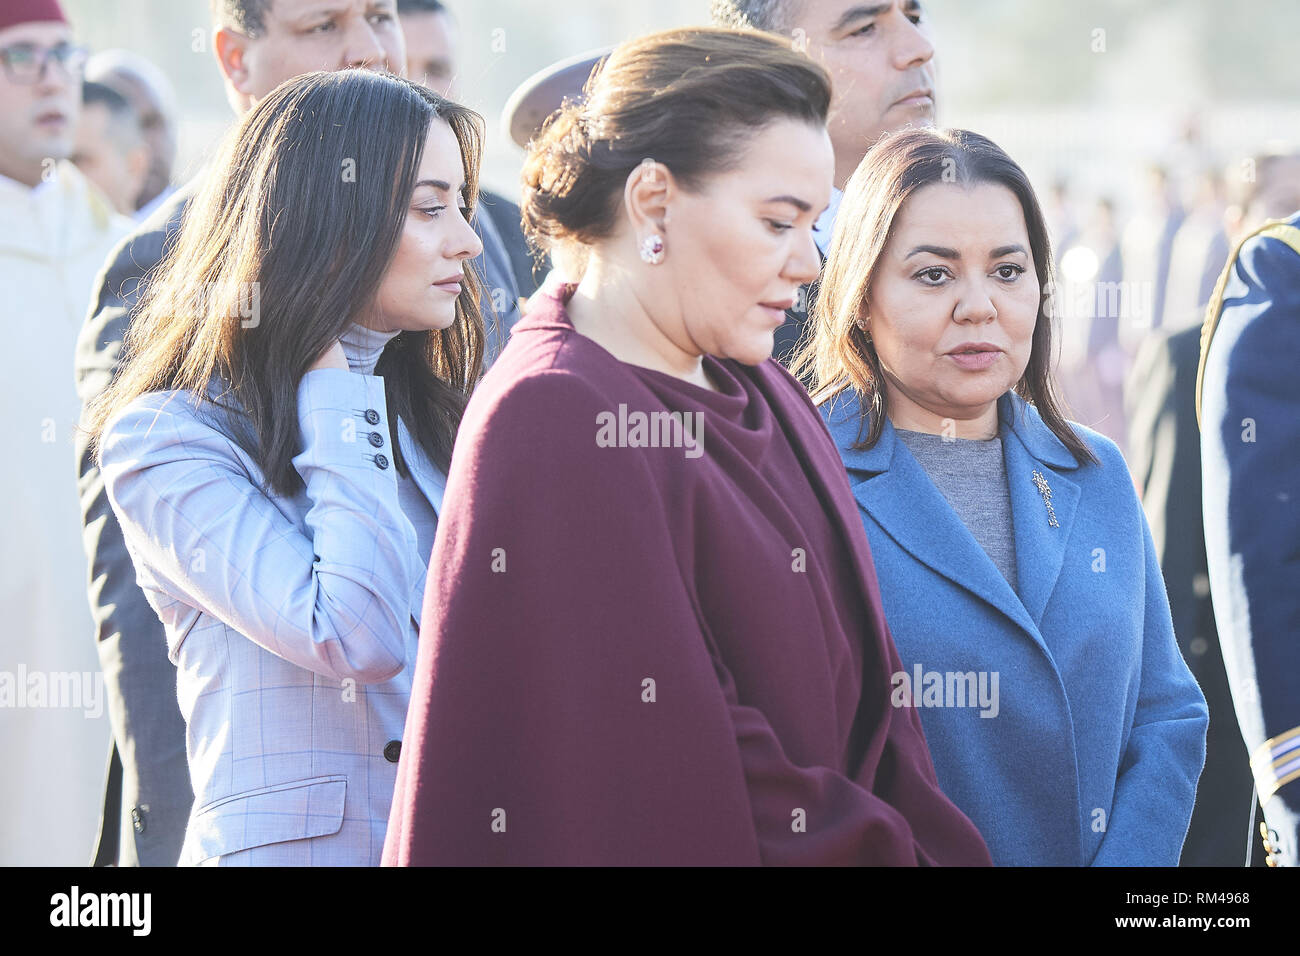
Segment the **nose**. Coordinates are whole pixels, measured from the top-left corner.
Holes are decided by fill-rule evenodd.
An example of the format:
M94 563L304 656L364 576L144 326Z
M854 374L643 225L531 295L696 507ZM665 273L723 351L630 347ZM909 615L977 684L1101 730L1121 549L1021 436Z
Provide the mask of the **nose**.
M46 55L40 65L36 86L39 91L45 94L61 92L68 90L72 82L80 78L76 73L63 63L57 62L53 56Z
M921 26L904 17L903 25L897 33L894 48L894 61L897 69L902 70L919 67L931 61L934 54L934 48L925 31Z
M820 252L816 244L813 232L811 228L802 231L803 234L787 261L784 277L801 285L813 282L820 274L822 263Z
M358 20L348 32L344 52L344 66L350 68L384 69L388 66L386 53L370 23L362 17Z
M457 217L459 221L455 229L448 239L444 254L449 258L460 260L475 258L483 252L483 243L470 221L463 214Z
M971 281L964 286L954 309L953 317L956 322L967 324L982 324L997 319L997 309L983 284L977 281Z

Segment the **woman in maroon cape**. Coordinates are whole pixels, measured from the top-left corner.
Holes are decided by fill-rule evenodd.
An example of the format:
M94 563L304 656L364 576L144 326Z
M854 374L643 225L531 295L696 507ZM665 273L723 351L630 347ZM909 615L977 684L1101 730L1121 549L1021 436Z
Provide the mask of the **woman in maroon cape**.
M621 45L591 78L585 100L557 112L533 144L525 167L524 224L577 282L548 281L468 407L455 450L425 593L420 651L384 857L385 864L989 864L988 851L972 823L940 792L916 711L890 707L890 678L902 669L885 622L868 544L835 447L801 386L770 357L775 329L820 265L811 227L829 200L834 161L825 126L830 85L823 70L779 40L760 34L693 28L657 34Z

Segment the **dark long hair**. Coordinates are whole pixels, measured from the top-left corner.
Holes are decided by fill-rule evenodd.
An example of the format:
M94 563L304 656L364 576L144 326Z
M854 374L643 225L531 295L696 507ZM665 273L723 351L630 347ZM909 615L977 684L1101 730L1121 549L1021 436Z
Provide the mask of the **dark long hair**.
M316 359L374 299L400 240L430 124L436 119L449 123L459 143L468 183L466 202L476 202L483 122L479 115L407 80L363 70L309 73L287 82L249 112L225 140L206 182L185 213L179 234L148 283L126 339L126 362L115 380L86 413L96 457L103 429L119 410L144 393L187 389L199 396L195 406L204 411L209 383L218 378L222 393L210 403L226 411L233 437L259 465L271 489L290 495L302 486L291 459L300 451L296 387ZM427 456L445 471L467 398L482 369L484 337L477 278L468 260L454 323L448 329L398 333L385 347L374 372L384 377L390 423L400 416ZM394 429L395 462L401 474L410 475Z
M880 439L888 409L882 369L872 340L857 323L898 213L909 197L924 186L946 181L965 186L987 183L1004 186L1016 196L1023 212L1039 287L1042 291L1029 360L1014 391L1037 409L1045 424L1080 463L1099 461L1067 421L1051 375L1053 348L1052 313L1053 265L1047 227L1033 189L1025 173L1001 148L984 136L966 130L904 129L882 138L868 152L847 185L837 217L837 225L805 336L792 363L792 371L808 384L814 402L820 404L851 388L860 395L865 435L854 447L869 448Z

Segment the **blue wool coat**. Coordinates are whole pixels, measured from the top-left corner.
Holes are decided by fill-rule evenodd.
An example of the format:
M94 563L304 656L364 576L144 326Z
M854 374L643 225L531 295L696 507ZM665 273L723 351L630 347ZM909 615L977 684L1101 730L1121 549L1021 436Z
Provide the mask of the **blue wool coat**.
M820 408L846 466L872 549L887 619L905 669L893 682L894 706L917 706L942 789L978 826L997 865L1177 865L1206 751L1207 705L1175 643L1168 602L1149 530L1123 457L1112 441L1074 425L1102 464L1080 466L1027 402L1009 392L998 405L1014 528L1019 595L996 567L888 423L873 449L853 450L859 434L859 401L848 391ZM1045 481L1057 526L1052 526L1045 494L1033 478L1036 470Z

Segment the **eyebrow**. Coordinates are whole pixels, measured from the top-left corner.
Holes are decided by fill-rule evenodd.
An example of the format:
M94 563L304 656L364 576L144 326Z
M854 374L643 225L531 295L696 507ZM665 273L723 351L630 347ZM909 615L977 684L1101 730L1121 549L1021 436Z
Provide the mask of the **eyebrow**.
M326 1L314 7L310 7L293 20L299 22L321 16L334 18L344 14L352 9L352 4L346 0L334 0L330 2ZM364 11L373 11L377 8L392 11L394 0L367 0L364 7Z
M304 9L297 14L286 18L289 22L300 25L308 21L312 21L320 17L336 18L348 9L347 5L337 3L323 3Z
M921 245L912 249L903 259L908 259L918 254L929 253L944 259L957 260L961 258L960 254L957 250L947 247L927 245ZM990 258L997 258L1015 253L1027 255L1026 249L1019 244L1014 243L995 248L990 253Z
M832 32L837 32L847 27L857 20L875 17L887 12L894 5L890 2L853 6L843 12L832 28ZM910 0L901 4L902 11L911 13L919 11L921 7L919 0Z
M427 179L417 181L414 185L414 189L423 186L430 186L436 189L446 192L451 192L452 188L449 182L441 180ZM462 182L456 191L464 190L467 186L467 182Z
M1019 244L1010 244L999 247L991 251L990 258L999 258L1008 255L1017 253L1028 256L1028 252Z
M811 203L791 195L782 195L767 199L765 202L772 203L787 203L794 206L804 212L809 212L812 208Z
M892 3L875 3L877 4L855 6L844 11L833 26L831 31L836 32L847 27L855 21L877 16L885 12L892 7Z

